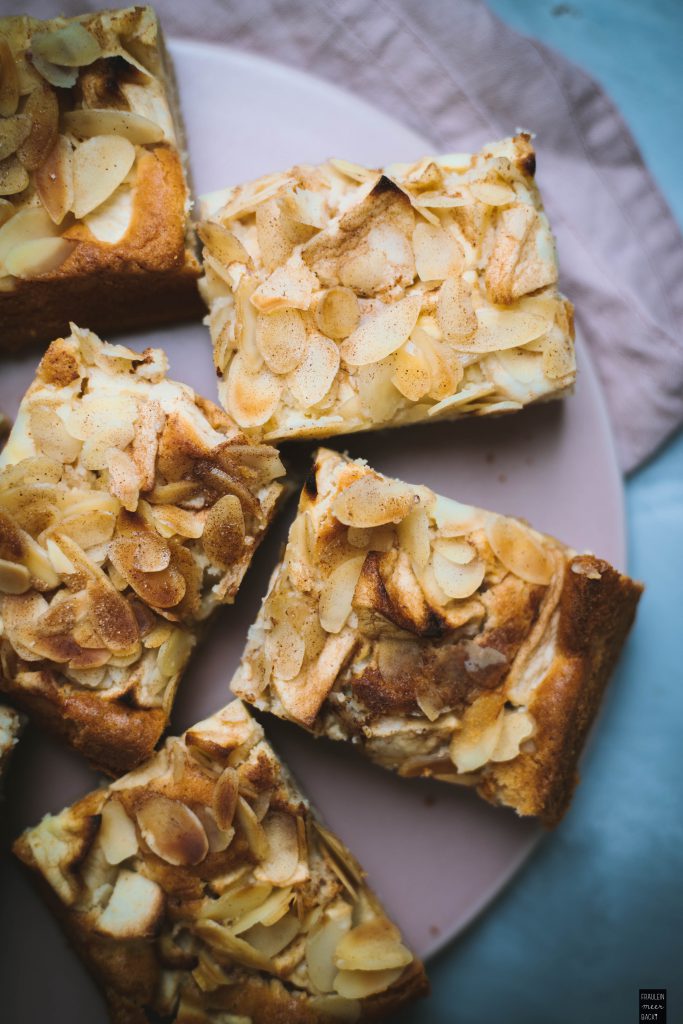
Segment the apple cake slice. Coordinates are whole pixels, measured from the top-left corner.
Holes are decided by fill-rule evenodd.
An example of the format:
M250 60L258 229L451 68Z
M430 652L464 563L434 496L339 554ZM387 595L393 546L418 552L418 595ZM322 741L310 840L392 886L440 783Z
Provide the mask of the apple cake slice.
M274 447L250 443L220 408L196 395L188 386L166 379L167 360L161 348L140 352L100 341L95 335L72 324L72 335L51 343L24 398L0 462L0 688L42 724L63 737L98 767L117 774L148 758L166 725L177 685L203 622L218 604L232 602L255 549L274 514L283 486L275 480L284 470Z
M521 521L465 505L374 472L365 462L322 449L304 489L281 563L276 569L231 687L236 695L262 709L298 723L315 734L352 742L378 763L407 777L427 776L474 787L486 799L555 825L566 809L577 780L576 767L585 737L635 613L641 587L592 554L579 554Z
M46 342L67 330L71 318L103 332L127 330L201 315L201 302L196 288L200 269L188 217L190 204L182 132L171 65L153 8L141 6L42 21L24 14L0 18L0 349L10 351L34 342Z
M327 436L425 421L508 412L568 392L575 379L572 306L558 291L555 246L534 179L535 158L529 135L524 134L487 146L477 154L454 154L373 170L335 159L318 167L302 166L200 199L204 273L201 287L207 303L221 402L243 429L264 440Z
M73 943L104 991L114 1024L135 1024L159 1020L184 1024L329 1024L382 1018L427 989L423 966L402 942L399 933L364 880L362 870L338 838L325 829L243 705L236 701L178 738L171 738L146 764L23 834L13 847L20 859L38 874Z

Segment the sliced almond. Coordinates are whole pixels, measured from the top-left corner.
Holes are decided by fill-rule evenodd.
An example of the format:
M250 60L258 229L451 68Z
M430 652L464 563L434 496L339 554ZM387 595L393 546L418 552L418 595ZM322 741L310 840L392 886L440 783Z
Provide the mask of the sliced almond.
M65 89L70 89L76 84L78 77L78 69L57 65L45 59L37 53L31 53L31 64L46 83L56 88Z
M228 766L223 770L214 787L212 802L212 807L217 824L220 829L226 831L231 828L237 805L239 790L239 777L235 769Z
M463 599L469 597L478 590L484 578L485 572L485 564L476 558L464 566L450 560L438 551L435 551L433 557L433 566L435 578L438 585L450 599Z
M459 773L475 772L489 761L500 739L504 715L501 704L503 699L501 695L495 692L482 695L470 705L463 716L461 729L454 734L449 747L449 754Z
M268 368L276 374L285 374L297 367L302 361L306 348L306 328L301 315L296 309L282 309L267 313L258 313L256 325L256 342Z
M234 962L245 967L272 974L274 968L273 962L267 956L256 949L247 942L239 938L228 929L211 920L200 920L193 927L193 931L204 941L219 952L228 957L230 962Z
M206 520L202 537L202 543L206 554L213 563L223 569L227 569L238 560L244 548L246 530L244 516L240 500L234 495L228 494L220 498L210 509Z
M136 872L126 870L122 870L117 877L112 894L106 907L97 920L96 931L118 939L126 939L150 937L157 931L164 910L165 900L163 891L157 883Z
M272 892L272 886L264 882L256 882L250 881L245 884L241 884L236 888L232 886L216 900L205 900L203 906L198 915L199 919L210 919L226 922L232 922L241 919L254 910L262 906Z
M269 926L257 924L243 934L245 941L267 957L275 957L289 945L301 930L301 924L296 914L291 911L274 924ZM233 1017L229 1024L235 1024L235 1020L240 1024L251 1019L246 1017L241 1019Z
M487 205L492 206L503 206L516 201L516 194L510 186L500 182L476 181L469 184L469 191L474 198Z
M431 390L431 376L428 362L423 353L410 338L394 355L394 364L395 368L391 380L399 392L411 401L418 401Z
M319 601L319 616L321 625L326 632L335 634L340 632L347 620L352 608L352 603L354 594L366 556L362 554L351 558L343 562L334 569L323 585Z
M0 196L15 195L26 189L29 183L29 176L26 170L14 155L6 160L0 162Z
M73 151L71 143L65 136L60 135L46 159L35 174L35 183L38 196L53 222L59 225L72 206L74 199L73 168Z
M330 390L340 366L340 356L338 344L319 332L310 332L306 340L303 357L298 366L289 373L286 379L287 386L299 405L304 408L308 408L320 402Z
M61 238L48 237L28 241L14 247L5 259L5 266L9 273L16 277L30 279L50 272L58 268L69 257L77 243Z
M46 31L34 33L31 37L31 52L54 64L76 68L89 65L101 56L102 52L100 45L94 35L79 22L74 20L60 28L51 28Z
M27 137L31 128L31 121L25 115L20 114L0 119L0 162L13 154L14 154Z
M238 352L234 356L229 368L227 384L227 409L241 427L252 427L264 425L272 416L278 405L282 389L282 382L272 372L265 367L253 374L247 370L242 353Z
M332 511L336 518L345 525L366 528L401 522L420 501L416 492L406 484L398 480L367 473L342 490L332 502Z
M453 276L446 279L440 288L436 311L437 321L446 340L458 342L469 337L477 330L478 323L472 304L471 290L460 276Z
M484 519L483 514L479 508L458 502L440 495L435 495L432 503L429 507L429 514L443 537L460 537L482 526Z
M283 886L292 879L299 862L299 846L297 825L294 817L290 814L275 811L268 814L262 823L269 849L268 856L255 868L254 875L257 880L267 882L275 886Z
M259 862L265 860L269 854L269 846L267 836L252 807L243 797L239 795L236 810L236 819L243 832L250 849Z
M424 569L428 563L430 556L430 539L429 522L426 511L421 507L416 507L398 525L398 538L400 544L406 552L417 569Z
M33 90L29 95L24 106L23 113L31 122L31 131L16 153L27 171L36 171L49 155L57 138L59 110L56 94L50 86L44 84Z
M20 87L17 66L11 49L6 39L0 35L0 117L9 117L16 113L20 96Z
M77 146L74 152L74 197L73 211L76 218L80 219L104 202L121 183L131 169L135 159L135 148L128 139L114 135L104 135L89 139Z
M526 345L547 332L549 325L544 317L521 310L490 307L480 307L476 312L478 324L476 333L466 338L458 338L457 347L467 352L492 352Z
M125 138L134 145L147 145L164 141L164 132L160 125L141 115L127 110L83 108L78 110L68 111L64 114L63 122L67 130L80 139L87 139L97 136L116 136Z
M417 321L421 307L421 296L411 295L387 307L380 313L364 321L340 346L341 357L350 365L361 366L380 361L400 348L408 339Z
M105 858L109 864L116 865L136 854L138 850L138 844L137 835L134 823L129 817L120 801L116 799L109 799L101 810L101 820L99 834L99 838Z
M151 850L163 860L176 866L187 866L200 864L208 854L208 842L205 830L196 814L183 803L160 794L152 794L137 812L137 821L143 838Z
M250 258L243 245L232 232L222 225L211 221L204 221L198 225L197 232L201 240L211 254L222 264L226 266L234 262L249 264Z
M334 985L335 991L346 999L361 1000L386 991L396 982L403 972L403 968L380 970L375 971L369 970L339 971L335 978Z
M455 238L440 226L420 221L415 226L412 239L417 273L421 281L442 281L460 272L464 263L462 251Z
M301 255L297 253L291 257L284 266L277 267L270 275L252 294L251 301L256 308L263 311L272 311L276 309L290 308L306 310L311 306L313 292L319 287L318 279L302 260Z
M489 516L486 526L486 535L493 552L507 570L522 579L532 584L547 585L551 582L554 571L554 560L542 544L525 525L516 519L500 516Z
M412 953L401 943L399 930L385 918L374 918L357 926L344 935L337 946L334 959L336 964L340 969L354 971L358 970L375 971L407 966L413 959Z
M321 332L328 337L337 340L345 339L356 330L360 316L358 300L355 293L350 288L340 287L333 287L324 291L317 301L314 310L314 317L316 325Z
M186 665L195 642L195 638L192 634L177 628L160 644L157 660L157 666L160 672L169 679L177 676ZM145 636L145 644L147 645L149 638Z
M503 722L499 738L490 760L496 762L505 762L513 759L518 756L521 744L533 734L535 727L533 719L529 713L521 709L516 711L506 710L504 715Z
M575 373L576 369L576 361L573 341L570 334L566 333L556 325L551 330L543 342L542 357L543 374L551 380L557 380Z
M266 634L265 647L266 656L271 661L274 675L278 678L287 681L293 679L298 675L302 665L305 653L305 643L300 633L296 630L286 621L281 621L274 625L272 629Z
M0 593L9 594L23 594L29 589L31 582L31 574L24 565L2 559L0 559Z
M306 964L310 980L318 991L325 993L332 992L337 971L334 961L334 954L340 942L351 928L351 906L340 900L326 908L322 916L309 932L306 942Z
M477 553L476 548L468 542L457 538L449 539L436 539L434 543L434 549L450 561L458 565L466 565L474 559Z

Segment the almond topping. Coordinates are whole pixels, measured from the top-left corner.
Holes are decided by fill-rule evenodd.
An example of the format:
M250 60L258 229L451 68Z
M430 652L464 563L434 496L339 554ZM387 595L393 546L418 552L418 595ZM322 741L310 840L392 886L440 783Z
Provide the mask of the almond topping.
M249 264L251 259L244 247L234 234L221 224L209 221L204 221L198 225L197 232L200 238L211 254L222 264L226 266L234 262Z
M138 852L138 841L134 823L128 816L121 802L115 799L109 799L102 809L99 836L105 858L110 865L117 865Z
M274 374L265 367L256 373L248 372L242 352L237 352L231 362L227 382L227 409L241 427L252 427L264 425L274 413L278 405L283 385Z
M308 336L305 345L303 358L297 367L287 375L286 383L298 404L304 408L308 408L321 402L332 386L340 365L340 356L337 344L324 335L312 331Z
M89 139L77 146L74 152L74 198L73 212L77 219L84 217L107 199L121 183L131 169L135 159L135 148L128 139L115 135L104 135Z
M244 517L240 500L235 495L227 494L220 498L210 509L206 520L202 537L202 544L207 555L213 563L223 569L227 569L237 561L243 551L246 531Z
M266 635L265 646L266 655L272 663L273 671L277 678L287 681L293 679L298 675L302 665L305 653L305 643L301 635L287 622L283 620L277 623Z
M356 295L350 288L334 287L324 291L315 304L314 316L316 325L321 332L328 337L337 340L345 339L357 328L360 316L358 301Z
M217 825L221 830L226 831L231 828L237 805L239 790L239 777L236 770L231 767L225 767L215 784L212 801L212 807Z
M395 371L390 379L399 392L411 401L417 401L429 392L432 386L429 365L424 353L410 339L395 353L394 360Z
M463 254L456 240L441 227L420 221L416 224L412 239L417 273L422 281L442 281L458 273L463 267Z
M14 154L27 137L31 128L31 121L24 115L20 114L0 119L0 161Z
M316 989L324 993L332 992L337 971L334 961L334 954L340 942L351 927L351 906L340 900L325 909L322 917L309 931L306 942L306 963L310 979Z
M50 86L44 83L30 93L24 106L23 114L31 120L31 130L17 152L19 159L27 171L36 171L51 152L57 137L59 109L56 94Z
M8 272L16 277L30 279L50 272L58 268L69 256L75 247L75 243L62 238L47 237L28 241L14 247L5 259L5 265Z
M159 794L152 794L137 812L137 820L142 836L152 852L168 863L178 866L187 866L200 864L208 854L208 842L206 833L198 817L191 809L181 802Z
M421 307L421 296L411 295L389 306L382 312L364 321L341 345L340 349L342 358L350 365L361 366L377 362L399 349L408 339L416 323Z
M353 971L358 970L382 970L403 967L412 962L413 957L409 950L401 943L398 929L385 918L375 918L357 926L345 934L337 946L334 959L337 966L341 969Z
M10 117L16 112L20 96L19 79L15 60L7 40L0 35L0 117Z
M267 313L258 313L256 325L256 342L268 368L276 374L286 374L300 364L304 355L306 344L306 330L301 314L295 309L283 309Z
M74 199L73 170L73 151L71 143L64 136L60 135L46 159L35 175L36 192L54 224L59 224L72 207Z
M99 58L102 52L97 39L79 21L72 21L64 27L35 33L31 37L31 52L54 64L76 68L89 65Z
M16 157L12 156L6 160L0 162L0 196L13 195L20 193L29 185L29 176L26 170Z
M419 502L419 497L413 489L400 481L367 473L352 483L337 495L332 505L332 511L336 518L345 525L365 528L379 526L389 523L400 523Z
M329 633L338 634L345 624L351 611L353 598L366 556L362 554L344 561L334 569L323 585L319 601L319 616L322 627Z
M146 117L132 111L111 109L99 109L85 108L66 112L63 119L66 129L80 139L87 139L97 136L116 136L125 138L134 145L147 145L164 141L164 132L160 125Z
M358 970L350 971L342 970L336 975L334 985L335 991L347 999L357 999L361 1000L385 991L398 980L404 969L402 968L382 970Z
M0 559L0 593L9 594L23 594L29 589L31 581L31 574L25 566L4 559Z
M551 581L554 569L554 563L552 558L529 528L517 520L500 516L492 516L487 519L486 530L487 538L494 553L507 570L522 579L533 584L548 585Z
M434 576L438 585L450 599L463 599L469 597L478 590L484 578L485 572L485 564L479 560L474 560L465 565L455 563L442 555L439 551L435 551L433 557Z
M411 510L398 526L398 536L400 544L409 556L417 569L424 569L429 562L430 554L430 534L427 514L421 506Z
M268 856L255 869L254 874L257 880L268 882L275 886L283 886L293 877L299 862L299 845L296 819L290 814L274 811L268 814L262 823L269 847Z
M445 338L449 341L459 343L462 339L466 339L477 330L478 322L473 309L470 288L461 277L454 276L446 279L440 289L437 304L437 321Z

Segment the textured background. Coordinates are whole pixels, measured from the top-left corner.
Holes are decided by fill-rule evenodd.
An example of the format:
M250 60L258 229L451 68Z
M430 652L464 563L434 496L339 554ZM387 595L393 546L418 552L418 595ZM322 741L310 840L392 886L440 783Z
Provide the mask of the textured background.
M668 1021L683 1022L683 798L681 794L683 677L679 647L683 609L683 436L679 435L658 456L626 481L631 573L647 583L635 631L615 677L594 745L584 761L584 779L569 815L556 833L548 837L508 889L467 932L430 965L434 991L428 1002L399 1018L404 1024L637 1024L639 987L668 986ZM554 47L598 79L619 106L681 225L683 221L683 67L679 50L683 33L683 3L675 0L489 0L494 11L516 29ZM634 409L634 416L647 416L647 409Z

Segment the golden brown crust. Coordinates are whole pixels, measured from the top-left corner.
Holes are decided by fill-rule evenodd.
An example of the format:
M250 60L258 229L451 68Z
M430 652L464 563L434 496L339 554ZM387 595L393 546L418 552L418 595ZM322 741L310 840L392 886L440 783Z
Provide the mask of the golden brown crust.
M488 799L512 805L521 813L537 816L549 827L556 825L566 811L578 779L577 764L589 729L595 717L611 674L634 618L643 586L619 573L603 560L590 556L577 556L570 563L560 598L558 632L555 656L530 705L538 726L535 752L521 754L515 761L496 766L478 790Z
M486 800L514 807L519 814L537 816L551 827L559 821L571 798L579 755L615 662L633 620L642 587L591 555L579 555L519 520L452 502L424 488L385 478L362 462L322 449L317 456L314 474L302 493L298 516L232 684L233 692L258 707L297 722L315 734L353 742L372 759L406 777L430 777L475 788Z
M49 816L17 839L12 849L31 872L105 996L114 1024L147 1024L158 1019L208 1024L225 1012L250 1019L251 1024L331 1024L343 1010L342 1020L379 1020L427 990L423 966L401 942L400 935L365 882L362 870L338 839L324 829L242 705L237 701L167 745L138 771L90 794L57 816ZM229 808L216 794L233 787L232 809L222 831L219 822ZM135 881L137 898L121 897L122 887ZM354 994L338 994L350 983ZM399 968L383 969L388 961Z
M14 352L28 345L42 343L69 331L69 321L86 324L99 333L125 331L201 317L203 308L196 284L200 267L194 255L186 246L186 189L181 162L177 152L167 146L160 145L142 155L138 162L136 195L130 227L123 239L115 244L99 242L84 224L77 224L65 232L65 237L79 242L62 266L38 279L18 281L13 291L0 293L0 314L3 324L1 347L5 352Z

